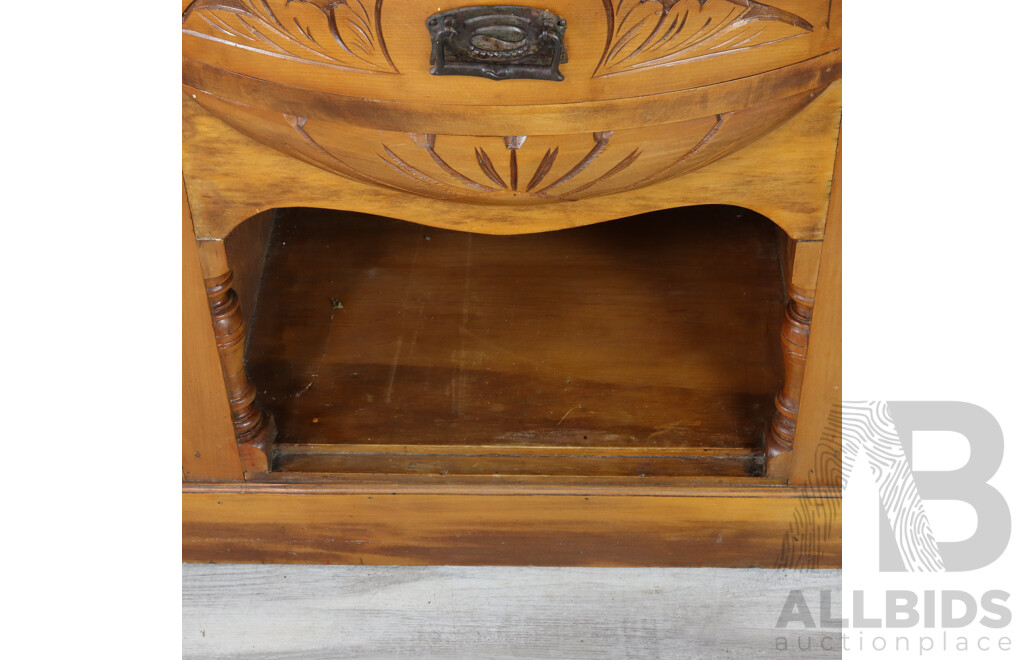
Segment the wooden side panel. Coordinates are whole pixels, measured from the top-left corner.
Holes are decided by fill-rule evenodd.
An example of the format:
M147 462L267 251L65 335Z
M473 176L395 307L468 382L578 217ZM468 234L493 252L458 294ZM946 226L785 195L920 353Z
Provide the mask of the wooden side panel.
M842 198L841 143L837 155L826 232L818 278L818 285L800 408L801 415L797 426L790 472L790 484L835 486L841 483L841 464L840 455L841 435L837 425L830 423L830 416L841 402L842 366Z
M392 564L612 566L837 567L841 565L841 537L838 517L830 534L794 539L791 522L810 503L825 504L833 500L766 496L766 489L750 489L748 496L665 497L612 495L478 494L428 494L409 492L306 494L221 492L188 492L183 497L183 559L193 562L230 562Z
M228 400L214 334L187 198L183 191L183 242L182 246L183 266L182 382L183 434L183 479L190 481L219 480L241 480L242 474Z

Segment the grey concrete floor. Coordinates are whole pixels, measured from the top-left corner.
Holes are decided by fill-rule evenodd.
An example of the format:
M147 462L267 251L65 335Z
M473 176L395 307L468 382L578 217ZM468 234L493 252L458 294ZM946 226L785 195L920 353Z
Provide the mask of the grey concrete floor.
M796 624L780 630L775 626L792 590L802 590L813 612L821 590L832 590L838 604L842 578L839 570L671 569L464 567L288 566L184 564L183 569L183 657L188 658L498 658L839 658L837 631L807 630Z

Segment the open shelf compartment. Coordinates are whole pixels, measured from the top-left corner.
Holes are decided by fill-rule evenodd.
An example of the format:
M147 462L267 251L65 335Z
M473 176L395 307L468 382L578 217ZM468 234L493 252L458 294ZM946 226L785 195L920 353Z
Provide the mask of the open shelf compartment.
M760 477L764 470L764 433L783 374L778 336L785 310L776 229L766 218L737 207L707 206L658 212L574 229L529 235L493 236L438 229L380 217L333 211L290 209L276 211L246 357L247 369L263 407L274 416L278 429L271 480L399 480L438 483L516 481L667 483L697 480L716 481Z

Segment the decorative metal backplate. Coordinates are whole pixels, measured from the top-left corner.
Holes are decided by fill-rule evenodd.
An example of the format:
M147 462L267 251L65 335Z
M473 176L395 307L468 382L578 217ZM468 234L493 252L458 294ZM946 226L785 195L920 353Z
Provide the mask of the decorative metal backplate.
M565 79L558 69L559 65L568 61L564 45L566 20L546 10L520 6L471 6L434 14L426 22L433 43L430 73L436 75L461 75L485 77L496 80L513 79L534 79L560 81Z

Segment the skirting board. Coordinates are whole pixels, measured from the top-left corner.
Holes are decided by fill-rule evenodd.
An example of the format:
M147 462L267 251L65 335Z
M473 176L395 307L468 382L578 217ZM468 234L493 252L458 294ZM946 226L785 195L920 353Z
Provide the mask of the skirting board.
M408 487L298 486L289 484L232 485L186 485L183 494L183 559L187 562L276 563L395 565L478 565L841 568L841 500L839 490L790 487L680 488L645 495L638 489L535 489L510 492L509 487Z

